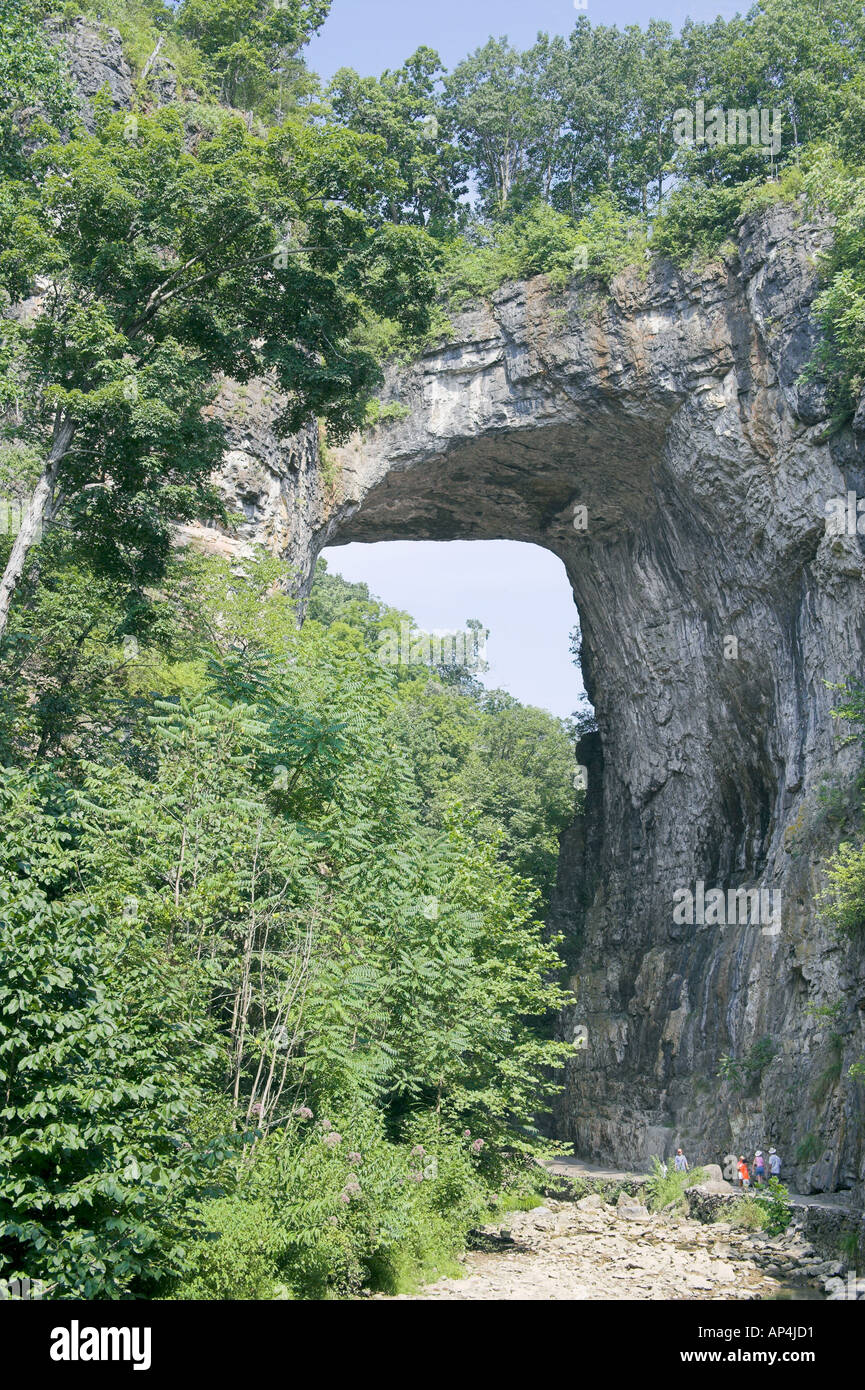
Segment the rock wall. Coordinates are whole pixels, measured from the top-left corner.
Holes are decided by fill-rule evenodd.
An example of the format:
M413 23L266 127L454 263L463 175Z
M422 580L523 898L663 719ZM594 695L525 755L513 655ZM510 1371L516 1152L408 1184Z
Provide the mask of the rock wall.
M48 21L46 27L50 36L63 53L68 71L79 96L82 118L87 129L94 130L93 99L100 93L106 96L112 108L117 111L129 109L133 104L136 88L133 71L125 53L119 30L82 17L71 19L53 19ZM156 47L147 66L146 90L142 92L150 105L164 105L182 96L195 100L194 92L181 93L173 66Z

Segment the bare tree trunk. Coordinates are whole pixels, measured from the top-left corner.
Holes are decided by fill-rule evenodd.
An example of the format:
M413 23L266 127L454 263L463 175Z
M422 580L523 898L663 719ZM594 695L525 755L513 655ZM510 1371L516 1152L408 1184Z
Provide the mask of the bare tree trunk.
M30 550L39 538L43 522L49 510L53 496L60 465L71 443L75 429L74 422L58 414L55 424L53 443L46 467L33 493L14 543L12 551L0 584L0 639L5 634L12 597L23 573Z
M156 59L159 55L163 45L164 39L164 34L160 34L156 47L150 55L146 62L141 74L141 82L143 83L146 79Z

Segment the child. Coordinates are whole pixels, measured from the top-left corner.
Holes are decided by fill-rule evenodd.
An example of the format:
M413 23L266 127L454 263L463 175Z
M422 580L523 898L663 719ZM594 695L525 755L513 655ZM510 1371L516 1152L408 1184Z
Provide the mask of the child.
M744 1155L739 1158L738 1171L740 1185L744 1188L748 1188L750 1184L749 1170Z

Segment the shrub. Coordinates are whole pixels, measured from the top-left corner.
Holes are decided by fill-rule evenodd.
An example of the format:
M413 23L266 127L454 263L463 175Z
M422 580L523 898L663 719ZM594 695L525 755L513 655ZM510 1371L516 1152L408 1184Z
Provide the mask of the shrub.
M865 846L857 847L849 842L842 842L827 864L828 885L818 900L823 920L834 929L839 936L859 939L865 932Z
M729 1054L722 1054L719 1060L718 1075L736 1090L742 1092L748 1092L758 1089L763 1073L775 1055L775 1045L770 1036L765 1035L756 1041L746 1055L740 1059L735 1059Z
M843 424L854 414L865 379L865 213L865 181L860 170L846 167L828 147L813 152L805 178L809 208L827 211L835 219L835 233L831 248L821 259L822 290L814 302L814 312L824 332L806 376L818 376L826 382L835 425Z
M397 422L410 416L411 412L410 408L399 402L383 402L376 397L367 404L365 416L365 426L370 429L374 429L381 425Z
M843 1036L837 1033L831 1033L829 1041L829 1048L830 1060L818 1077L812 1092L812 1098L816 1104L821 1104L841 1078L843 1061Z
M274 1298L282 1290L300 1298L347 1297L369 1288L395 1293L411 1291L426 1280L459 1270L453 1256L463 1248L466 1230L487 1212L492 1195L468 1140L439 1129L430 1116L410 1125L401 1141L388 1140L382 1116L370 1108L356 1107L330 1120L300 1119L282 1138L261 1142L233 1195L209 1203L201 1213L208 1230L200 1235L191 1258L192 1274L176 1287L175 1298L234 1299Z
M652 1156L651 1163L652 1170L646 1184L647 1204L650 1210L659 1211L675 1202L681 1201L687 1188L705 1180L706 1174L704 1169L698 1168L685 1172L678 1171L670 1164L664 1165L658 1156Z
M0 1127L0 1166L6 1174L0 1193L0 1275L5 1278L39 1277L55 1298L109 1298L151 1294L185 1267L186 1242L194 1226L196 1195L214 1158L193 1142L190 1115L202 1101L203 1088L221 1054L208 1037L208 1027L192 1018L169 972L144 942L128 944L122 982L117 979L115 955L100 939L95 913L82 904L63 900L51 903L35 888L15 900L8 883L0 883L0 1069L4 1098Z
M809 1164L815 1161L819 1156L821 1149L819 1137L811 1130L796 1147L796 1163L802 1165Z
M767 1185L752 1199L765 1215L765 1229L770 1236L780 1235L788 1228L792 1213L792 1209L787 1188L775 1177L771 1177Z
M653 254L669 258L682 266L696 260L717 257L734 233L736 221L743 211L746 195L754 185L749 183L730 186L710 184L696 178L671 192L664 209L654 221L650 243Z
M208 1201L201 1210L201 1219L206 1229L192 1246L189 1272L174 1294L176 1298L197 1300L248 1301L275 1297L276 1278L284 1252L284 1239L268 1202L246 1200L241 1193Z
M545 273L558 289L580 274L607 282L628 265L645 266L646 238L641 220L623 211L609 195L596 200L578 222L543 203L538 202L506 224L476 231L474 243L462 237L447 246L442 280L445 296L456 309L471 299L489 297L506 282Z
M724 1208L718 1214L716 1220L727 1222L737 1229L750 1230L767 1230L769 1225L769 1215L765 1208L756 1197L743 1197L731 1205L732 1209Z
M797 165L791 165L781 171L778 179L768 179L764 182L750 185L742 200L742 213L747 215L782 202L795 203L804 190L805 180L802 168Z

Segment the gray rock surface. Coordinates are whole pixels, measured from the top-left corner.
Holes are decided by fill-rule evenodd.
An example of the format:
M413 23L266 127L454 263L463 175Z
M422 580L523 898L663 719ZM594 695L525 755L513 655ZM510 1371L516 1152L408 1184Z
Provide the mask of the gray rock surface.
M93 129L93 98L106 87L115 110L130 108L133 96L133 74L123 50L121 36L117 30L82 17L72 21L50 26L58 42L64 48L69 71L81 97L82 116L88 129Z
M731 1232L680 1217L669 1219L647 1213L637 1224L621 1218L623 1209L603 1204L588 1210L582 1202L576 1205L553 1203L551 1217L532 1212L511 1214L507 1241L503 1241L498 1227L482 1228L483 1250L469 1252L464 1260L465 1278L443 1278L414 1295L397 1295L401 1298L460 1300L751 1300L778 1297L784 1286L762 1266L762 1248L747 1233Z
M131 109L135 93L135 76L125 53L120 31L90 18L80 17L72 20L50 20L47 27L52 39L63 52L69 74L79 94L83 120L88 129L93 130L93 98L104 90L108 92L113 109L118 111ZM148 59L149 65L143 88L149 105L167 105L182 95L195 99L195 93L180 93L176 70L172 64L157 47Z
M700 1165L702 1171L704 1175L703 1185L711 1183L725 1183L726 1190L733 1190L731 1184L727 1183L723 1177L723 1173L720 1165L709 1163Z

